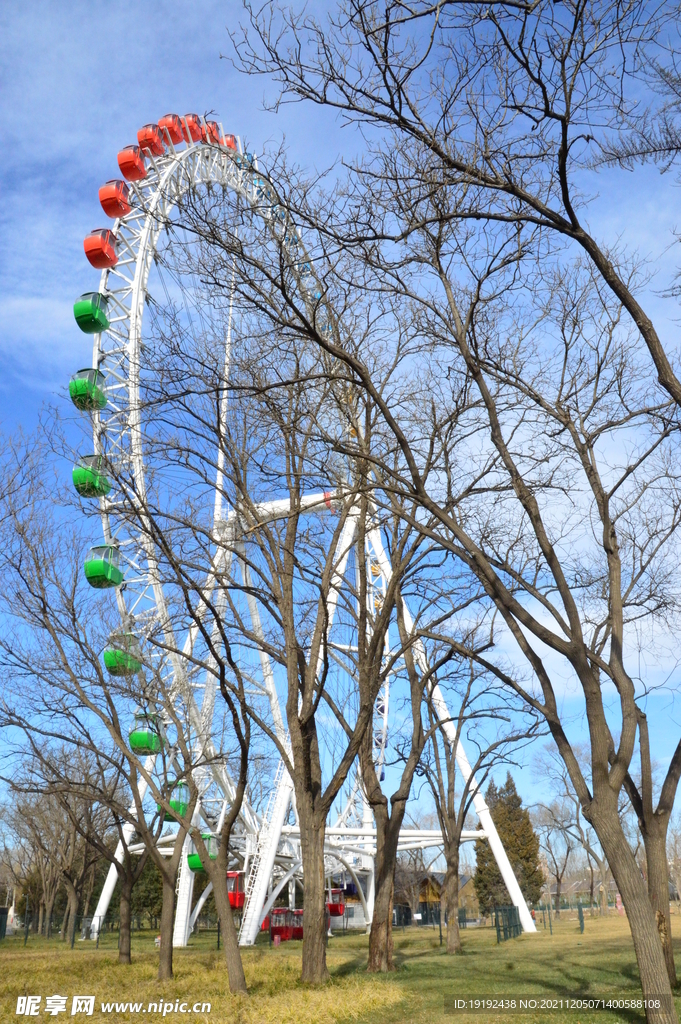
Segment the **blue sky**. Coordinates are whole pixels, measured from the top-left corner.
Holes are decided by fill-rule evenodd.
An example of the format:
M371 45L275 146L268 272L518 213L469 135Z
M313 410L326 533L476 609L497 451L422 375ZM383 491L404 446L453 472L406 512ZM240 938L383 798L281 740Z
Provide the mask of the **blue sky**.
M29 4L4 4L0 18L0 112L3 157L0 172L0 396L2 429L11 430L19 423L30 430L42 403L64 395L71 371L89 363L91 345L74 323L71 304L80 293L97 285L98 275L85 260L81 242L90 229L109 225L97 199L97 189L106 179L119 176L115 154L125 145L136 142L137 128L167 112L215 111L226 129L242 136L256 152L285 136L294 159L307 167L331 165L344 143L323 113L288 105L278 116L262 111L265 81L241 77L221 55L232 51L226 28L238 26L241 4L205 2L192 8L180 2L105 3L100 0L67 3L34 0Z
M214 111L226 130L240 135L256 153L285 136L292 160L308 170L330 166L339 156L353 156L361 142L359 132L341 129L332 112L289 104L276 115L263 111L263 95L273 90L263 79L240 76L221 55L231 53L227 29L238 27L242 5L234 0L189 5L168 0L63 2L34 0L30 4L8 3L0 10L0 121L2 136L0 191L0 430L11 432L20 426L30 432L46 402L63 402L70 373L90 362L91 341L76 328L71 309L77 295L97 285L98 275L85 260L81 240L90 229L108 224L96 198L99 185L117 174L116 152L136 140L137 128L167 112ZM681 224L681 194L674 177L649 168L634 173L611 171L600 174L593 188L600 193L586 218L597 237L613 245L616 241L648 258L656 275L643 296L664 341L676 350L678 304L659 295L675 274L678 258L673 230ZM677 738L678 725L660 730L657 755L664 764ZM521 773L520 787L529 801L540 797L530 770ZM667 697L656 697L653 713L672 721ZM582 713L566 681L566 710Z

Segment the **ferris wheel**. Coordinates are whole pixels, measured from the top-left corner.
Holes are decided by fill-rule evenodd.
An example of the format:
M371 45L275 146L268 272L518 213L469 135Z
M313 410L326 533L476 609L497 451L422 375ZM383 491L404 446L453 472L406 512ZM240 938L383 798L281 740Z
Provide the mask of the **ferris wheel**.
M73 485L85 500L98 501L103 535L85 559L84 572L91 587L114 590L121 622L102 658L112 676L143 676L146 662L166 677L169 689L186 713L193 745L203 756L203 766L195 772L200 795L193 822L213 841L235 790L221 748L224 726L214 673L194 669L199 627L190 623L180 637L170 615L168 595L151 529L136 529L124 512L126 500L136 502L143 526L154 468L147 438L154 407L145 397L154 368L148 355L174 331L189 342L209 339L214 353L219 352L223 381L229 381L233 339L233 284L216 319L214 294L207 303L202 280L178 255L192 244L175 214L185 195L217 186L231 191L267 230L289 260L304 303L320 305L318 280L302 239L271 183L260 172L257 159L218 123L195 114L169 114L139 130L137 143L118 152L119 176L99 189L100 204L114 225L92 231L83 243L90 266L101 271L98 290L83 293L73 307L79 329L93 337L92 364L73 375L68 390L76 408L92 416L92 451L81 456L73 470ZM245 876L244 891L232 904L241 911L240 943L252 945L266 914L285 885L301 877L300 846L291 779L280 760L266 807L259 813L245 799L235 840L236 856ZM374 823L356 772L345 804L327 833L328 875L345 870L354 878L368 924L372 915ZM227 540L216 545L204 589L209 595L217 577L239 572L248 590L248 562L240 556L240 519L237 510L224 507L223 454L216 450L207 461L214 472L212 491L203 494L213 535ZM187 836L178 879L174 945L185 945L209 888L192 910L196 855ZM159 711L146 704L131 715L129 744L151 773L165 738ZM254 698L266 703L273 729L283 747L289 746L273 670L263 644L249 674ZM336 549L330 604L331 623L352 569L357 520L350 514ZM367 533L366 548L370 570L369 602L377 608L384 596L391 571L378 526ZM475 806L527 930L533 924L480 793ZM375 706L372 743L376 768L382 779L389 738L390 678L388 674ZM302 510L317 515L333 512L343 497L327 491L305 496ZM103 920L118 877L112 865L94 916L93 935ZM176 820L187 813L187 791L180 785L169 800ZM288 515L289 501L272 500L258 510L263 518ZM255 635L262 630L257 602L250 599L247 608ZM159 326L159 310L172 310L169 324ZM324 315L323 299L321 330L330 329L331 310ZM461 744L457 754L464 776L467 763ZM226 415L226 387L222 389L220 416ZM124 496L120 491L122 478L130 479ZM449 717L440 694L442 719ZM366 899L358 877L365 875ZM405 835L405 843L425 841ZM126 841L134 830L126 826Z

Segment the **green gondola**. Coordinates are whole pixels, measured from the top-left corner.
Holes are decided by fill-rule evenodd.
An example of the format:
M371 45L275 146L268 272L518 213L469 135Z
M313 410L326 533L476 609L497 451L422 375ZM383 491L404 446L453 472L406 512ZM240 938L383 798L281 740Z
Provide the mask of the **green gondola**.
M180 783L173 789L169 803L170 807L175 813L175 815L166 812L164 820L170 822L175 821L177 817L184 818L187 813L189 805L189 787L184 783ZM163 813L162 806L157 804L157 812Z
M80 457L78 463L73 467L72 478L75 489L80 496L89 498L106 496L111 489L111 484L106 473L107 467L104 457L100 455L89 455Z
M130 632L122 635L115 636L112 641L112 647L104 651L103 657L105 665L110 674L114 676L122 676L139 672L142 666L141 662L137 656L138 650L138 642L136 636Z
M106 406L107 399L103 389L106 378L102 372L92 368L82 368L71 379L69 383L69 394L74 405L81 411L100 410Z
M106 296L98 292L91 292L81 295L74 305L73 309L75 318L78 325L83 332L89 334L96 334L107 330L111 324L108 318L108 300Z
M120 586L124 579L123 572L119 569L120 555L119 548L113 544L92 547L84 563L84 568L86 579L91 586L97 589L114 588Z
M130 746L134 753L141 756L145 756L159 753L163 746L162 732L158 715L140 711L136 711L134 717L134 722L128 737Z
M207 849L210 860L216 860L218 855L218 844L217 837L209 833L201 833L202 838ZM199 854L194 848L193 852L188 855L187 862L189 869L194 872L199 872L204 870Z

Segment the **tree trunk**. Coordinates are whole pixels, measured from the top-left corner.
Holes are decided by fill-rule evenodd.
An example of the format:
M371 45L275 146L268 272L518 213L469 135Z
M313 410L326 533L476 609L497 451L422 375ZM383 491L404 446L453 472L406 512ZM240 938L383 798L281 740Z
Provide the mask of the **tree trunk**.
M608 891L607 868L605 860L603 863L599 865L599 871L601 879L601 884L602 888L600 892L600 915L606 915L608 910Z
M173 879L166 878L164 873L160 934L161 940L159 959L158 980L166 980L173 978L173 950L172 946L175 903L175 888Z
M557 876L553 876L556 878L556 888L554 909L554 913L556 918L560 915L560 900L562 884L562 879Z
M52 914L54 901L55 897L53 896L51 900L47 901L45 907L45 934L46 938L50 938L51 934Z
M302 802L298 797L304 885L303 920L303 941L301 981L310 984L321 984L329 980L329 976L326 961L326 912L324 858L325 820L319 821L309 803L312 797L305 792Z
M44 900L41 900L39 907L39 913L37 933L38 935L42 935L43 931L44 914L45 906Z
M667 820L656 816L646 827L643 833L648 871L648 894L656 919L658 930L662 944L670 985L676 988L677 982L672 942L668 884L669 880L666 846Z
M79 901L78 894L73 884L67 878L65 882L68 894L68 933L64 925L64 930L70 946L74 942L75 936L75 932L77 921L77 914Z
M221 928L221 935L223 942L224 953L228 974L230 992L247 994L247 988L243 966L238 945L238 937L229 900L225 866L220 858L214 864L209 862L208 874L213 886L213 893Z
M370 972L387 972L393 970L393 936L392 927L393 905L393 884L386 879L383 884L377 887L370 933L368 964L366 969Z
M376 884L375 900L370 935L367 971L371 972L387 972L393 970L393 937L392 926L394 883L398 836L404 815L405 803L394 806L391 818L387 817L387 808L383 805L373 808L377 831L376 866L375 874Z
M593 914L594 885L594 873L593 864L589 858L590 882L590 913Z
M83 917L89 916L89 908L93 890L94 888L94 869L90 874L86 891L86 895L83 908Z
M59 938L63 941L65 937L69 921L70 911L71 907L70 900L68 900L59 934Z
M126 964L131 964L131 922L130 903L132 891L132 880L129 875L121 880L121 891L119 907L119 963Z
M623 831L615 807L610 807L604 811L594 808L593 823L622 898L629 922L637 960L644 999L660 1005L649 1005L646 1010L646 1021L650 1024L679 1024L672 997L665 959L655 917L645 884Z
M447 913L447 954L461 954L462 950L458 920L459 896L459 860L457 847L456 854L447 855L447 869L443 883L443 887L445 899L444 901Z

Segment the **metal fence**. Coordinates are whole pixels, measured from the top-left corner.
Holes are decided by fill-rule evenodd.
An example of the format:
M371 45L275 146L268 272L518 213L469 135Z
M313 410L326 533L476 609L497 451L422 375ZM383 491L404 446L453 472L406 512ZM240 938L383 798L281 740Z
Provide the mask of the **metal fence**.
M518 908L514 906L503 906L499 907L495 906L492 913L493 919L496 929L497 939L497 943L520 936L522 932Z

